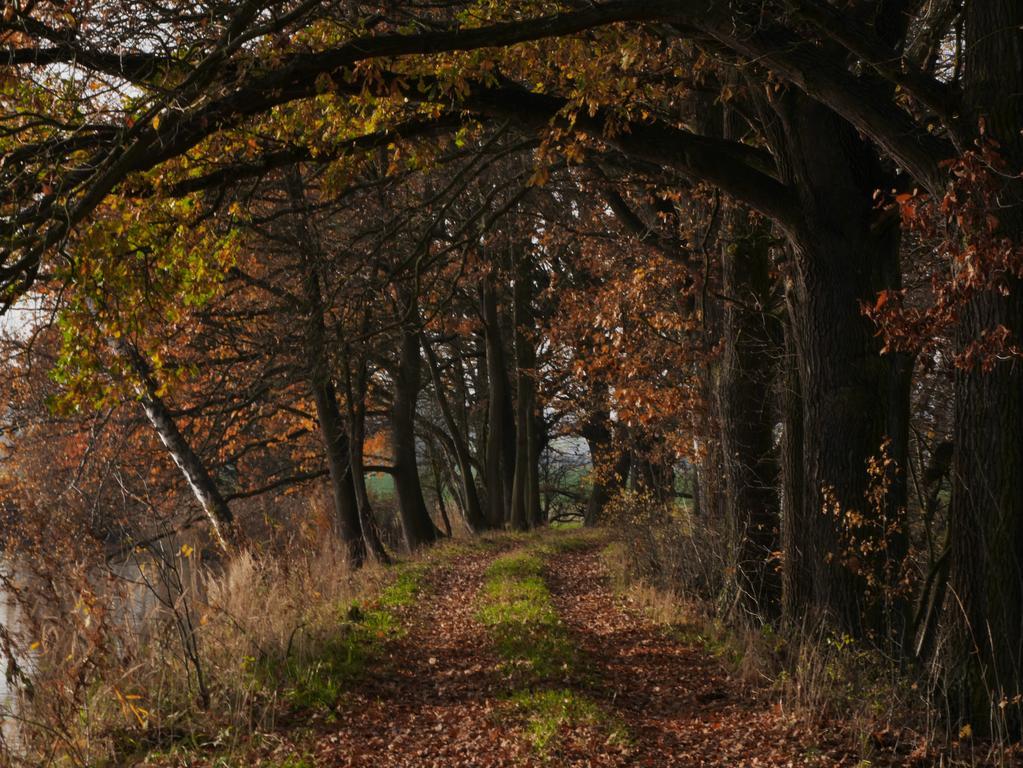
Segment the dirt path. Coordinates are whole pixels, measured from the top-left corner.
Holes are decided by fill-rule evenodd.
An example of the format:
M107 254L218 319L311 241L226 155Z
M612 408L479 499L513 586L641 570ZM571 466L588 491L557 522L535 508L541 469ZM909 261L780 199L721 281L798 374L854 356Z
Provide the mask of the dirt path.
M853 766L857 762L835 747L819 746L828 736L810 732L777 711L770 701L759 701L726 675L720 664L701 649L679 642L632 611L613 592L597 551L561 553L548 562L548 580L554 601L584 657L591 673L589 694L626 723L633 747L627 764L633 766L727 766L731 768L750 766Z
M317 765L383 768L427 768L455 766L500 766L521 764L529 758L528 745L510 740L494 713L503 687L485 630L473 619L485 569L494 554L476 551L456 559L429 574L428 595L412 614L408 634L394 645L387 658L365 677L343 704L336 732L319 744L315 755Z
M510 692L489 638L475 618L479 591L492 553L474 552L443 565L430 575L429 596L408 613L409 633L393 644L388 654L345 700L335 723L321 732L312 755L317 766L396 768L531 766L730 766L855 766L855 761L833 750L807 749L808 735L766 701L757 701L732 681L706 652L677 641L627 608L611 591L597 549L549 554L545 575L555 604L580 654L580 670L561 681L596 703L612 721L625 725L627 745L603 743L599 733L584 726L560 736L556 747L541 756L533 748L504 700Z

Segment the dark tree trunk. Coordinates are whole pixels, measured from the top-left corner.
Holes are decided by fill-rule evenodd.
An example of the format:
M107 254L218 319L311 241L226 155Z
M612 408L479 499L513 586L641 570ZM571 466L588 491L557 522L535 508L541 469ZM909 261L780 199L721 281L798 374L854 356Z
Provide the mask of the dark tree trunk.
M393 450L393 473L403 531L407 546L412 550L437 540L439 532L430 517L423 495L419 473L416 447L415 416L419 390L421 362L418 331L412 329L403 329L401 337L398 365L396 369L391 419Z
M527 443L530 459L527 483L527 494L526 505L530 526L535 528L544 524L548 521L542 505L540 485L540 458L546 442L546 437L543 433L544 427L544 419L537 404L536 387L535 381L531 381L531 395L534 405L534 413L529 420Z
M900 288L897 227L880 223L872 195L884 182L874 151L854 130L827 109L796 92L788 92L775 105L783 127L782 167L802 201L802 222L793 238L792 321L803 406L803 520L807 526L801 547L786 556L806 558L812 576L809 613L854 636L891 631L885 624L878 589L898 577L906 542L901 532L886 536L880 555L862 559L854 552L861 537L877 537L885 524L899 526L905 507L905 475L908 420L908 366L897 356L882 356L874 325L863 314L862 305L873 303L879 290ZM903 477L894 483L879 510L868 508L868 460L879 455L885 442ZM850 509L864 515L865 525L849 527L855 520L844 513Z
M514 472L514 429L509 436L507 412L510 399L507 369L498 311L496 290L490 278L482 289L482 302L485 333L488 391L488 425L485 457L487 492L487 513L489 526L498 530L503 527L510 514L510 497L514 478L507 475L509 466ZM511 436L513 450L508 452L508 440Z
M444 499L445 485L444 475L439 462L435 455L431 461L431 465L433 476L438 508L443 528L444 534L447 538L451 538L453 534L446 503Z
M519 254L517 259L513 306L516 383L516 434L510 523L515 530L525 530L540 516L533 506L539 504L538 494L534 499L534 484L537 488L538 469L534 461L536 444L534 410L534 383L531 372L535 364L535 351L531 337L533 318L531 308L531 278L525 254Z
M353 567L359 567L365 560L366 552L350 466L347 434L337 401L336 390L330 373L326 350L326 332L323 316L324 309L318 270L318 243L305 216L306 198L299 170L293 166L288 175L289 194L296 209L296 239L303 272L302 277L306 316L304 342L305 365L311 394L314 402L328 467L338 533Z
M365 543L368 550L378 562L390 563L391 559L382 542L367 489L363 446L365 441L366 399L368 387L368 370L365 358L357 363L354 378L351 370L353 362L350 352L347 352L346 387L349 433L349 456L351 472L359 518ZM367 330L367 318L364 322L363 333Z
M807 537L809 525L805 518L807 508L803 500L805 485L803 459L803 406L795 348L794 332L789 319L799 310L790 304L795 300L790 293L786 295L787 313L783 319L784 347L778 397L782 421L781 465L781 542L783 555L782 568L782 614L789 627L794 628L805 618L802 612L811 604L812 582Z
M355 487L355 501L359 509L359 522L362 526L362 535L366 543L366 547L379 562L392 562L381 538L380 530L376 525L376 521L366 485L365 457L363 451L366 435L366 397L367 377L366 364L364 359L359 365L354 384L350 382L348 388L348 462L352 469L352 482Z
M780 548L778 458L774 443L775 406L768 394L773 389L781 355L781 326L772 312L774 288L770 262L771 226L767 221L753 219L746 211L730 205L724 217L722 266L725 301L723 324L724 351L720 369L719 390L723 461L726 493L726 512L738 609L755 623L773 619L778 614L781 584L773 554Z
M587 503L584 520L585 526L595 526L601 524L605 507L624 486L629 474L630 453L625 450L615 451L610 421L610 416L606 410L597 410L590 414L582 430L582 436L586 441L590 453L592 470L592 488Z
M327 460L338 530L352 566L357 567L365 561L366 549L350 464L348 439L337 403L336 393L332 382L314 377L310 383Z
M955 380L954 445L950 518L952 548L950 578L958 603L952 606L959 646L954 649L954 683L964 718L976 726L1005 731L1018 738L1023 720L1018 696L1023 690L1023 366L1018 358L996 362L989 372L977 369L958 371ZM1007 238L1018 249L1023 243L1023 186L1018 175L1023 165L1023 6L1018 0L979 0L965 4L966 58L964 74L966 113L975 126L983 121L987 135L997 141L1008 168L998 179L997 235ZM968 304L956 336L960 348L1003 325L1017 344L1023 333L1023 283L1017 278L1005 277L1005 291L980 290Z

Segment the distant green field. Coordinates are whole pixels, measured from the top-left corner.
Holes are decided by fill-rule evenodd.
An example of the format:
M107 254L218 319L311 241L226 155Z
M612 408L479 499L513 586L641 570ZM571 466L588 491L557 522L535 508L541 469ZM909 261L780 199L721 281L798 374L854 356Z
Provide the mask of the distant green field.
M372 500L379 501L389 501L393 499L395 494L393 480L387 473L371 473L366 476L367 490Z

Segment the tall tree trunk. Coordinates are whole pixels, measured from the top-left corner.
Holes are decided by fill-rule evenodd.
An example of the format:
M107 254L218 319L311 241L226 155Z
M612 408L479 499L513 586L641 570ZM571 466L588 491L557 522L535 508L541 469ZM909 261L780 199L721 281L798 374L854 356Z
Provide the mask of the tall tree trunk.
M1023 366L1018 358L996 362L990 371L975 369L958 371L955 378L954 447L950 517L952 549L950 580L957 602L952 605L958 643L954 671L963 716L976 726L1005 731L1018 738L1023 724L1019 695L1023 692ZM1016 0L979 0L965 4L965 46L964 95L969 119L985 127L986 135L997 141L1007 167L998 179L997 233L1017 248L1023 247L1023 183L1018 175L1023 165L1023 4ZM1000 325L1008 329L1015 344L1023 333L1023 283L1017 278L1005 277L1005 291L982 290L969 301L957 333L960 348Z
M868 463L887 442L889 455L905 473L908 420L908 367L895 356L881 356L875 326L862 314L862 304L873 302L879 290L900 288L897 227L880 223L872 195L884 182L874 151L855 131L826 108L791 90L775 103L784 135L782 167L801 197L803 222L793 244L792 319L803 406L804 521L807 525L802 548L785 555L805 558L812 575L809 614L855 636L887 631L878 588L897 576L907 546L900 524L905 508L905 482L894 483L879 509L871 509L867 499L870 482ZM857 556L859 540L885 536L880 553L865 559ZM882 534L885 526L895 526L896 533ZM848 510L862 515L862 526Z
M427 339L422 335L422 343L430 371L436 398L453 444L457 460L465 504L465 522L472 533L478 533L486 529L487 521L482 509L473 473L470 452L465 436L460 429L444 389L436 357Z
M533 464L533 446L530 442L530 432L534 432L534 384L531 370L535 364L535 352L530 335L533 320L531 309L531 275L525 253L518 253L516 257L513 299L514 338L516 381L516 433L511 514L511 526L517 530L526 530L538 515L532 507L532 477L536 477L537 469Z
M544 426L544 420L538 406L536 383L534 379L531 383L531 396L534 412L529 419L528 426L527 447L529 458L529 470L527 480L526 509L530 527L536 528L546 523L546 518L541 501L540 478L540 461L545 442L545 437L542 433ZM535 368L535 358L531 368Z
M485 466L486 472L488 511L488 522L490 527L498 529L503 527L510 514L510 496L513 479L507 476L508 467L513 467L513 453L507 451L509 434L506 410L510 399L504 349L499 318L496 290L492 278L488 278L482 290L482 303L485 335L488 389L488 423Z
M407 545L411 551L438 539L439 532L430 517L423 495L418 467L415 426L415 415L420 385L421 358L418 331L406 327L401 334L399 361L396 371L391 417L393 452L394 478L402 526Z
M753 219L746 210L729 205L724 217L722 266L725 301L723 324L724 351L720 369L719 394L727 521L734 566L733 571L739 611L756 623L777 617L781 585L772 555L779 549L779 468L774 442L775 406L765 394L773 389L780 355L780 324L771 314L774 286L770 263L771 227L768 222Z
M306 315L304 342L305 366L311 394L313 398L328 466L337 529L352 567L358 567L365 561L366 551L350 465L348 439L336 396L336 391L330 372L326 349L326 331L323 316L324 311L319 274L319 243L306 218L305 209L307 202L299 169L295 166L288 170L288 192L295 209L296 238L303 272L302 279Z
M789 319L799 310L790 303L796 300L790 292L786 292L787 311L783 318L784 354L781 363L778 398L782 422L781 463L781 549L783 554L782 569L782 615L789 627L795 629L806 616L802 613L812 602L812 579L806 538L810 528L805 516L808 510L803 499L805 488L803 452L803 405L795 347L794 330Z
M377 526L366 483L365 458L363 451L366 435L366 364L364 360L360 362L354 388L350 386L348 390L348 462L352 469L352 482L355 487L355 502L359 510L359 522L362 527L362 535L367 548L378 562L391 563L391 558L381 538L380 530ZM357 394L352 396L353 388Z
M232 513L205 465L180 430L165 402L159 394L159 389L147 362L130 343L122 338L111 340L111 346L117 355L127 362L137 379L139 401L149 421L185 478L195 498L208 519L215 540L224 552L231 552L240 542L241 536Z
M348 438L351 473L360 523L366 547L377 561L383 563L390 563L391 559L382 542L369 497L366 480L364 453L366 409L366 399L368 388L368 367L364 357L357 362L354 377L352 373L352 358L349 350L346 355L345 381L349 431ZM368 330L368 316L364 318L363 334Z
M366 548L351 469L348 438L338 405L333 383L317 377L311 379L310 384L326 455L339 535L352 566L358 568L365 560Z

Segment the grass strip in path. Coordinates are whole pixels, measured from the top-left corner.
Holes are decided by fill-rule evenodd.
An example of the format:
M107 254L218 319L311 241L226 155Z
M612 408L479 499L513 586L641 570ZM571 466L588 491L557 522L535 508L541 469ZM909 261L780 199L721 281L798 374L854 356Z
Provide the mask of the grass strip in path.
M487 569L478 618L486 627L509 675L513 691L508 699L510 712L524 721L524 730L531 744L541 756L549 757L562 746L574 732L585 731L589 737L596 733L606 743L624 743L627 739L624 730L579 689L580 672L578 654L555 608L545 581L543 556L557 551L541 546L516 551L496 558Z

